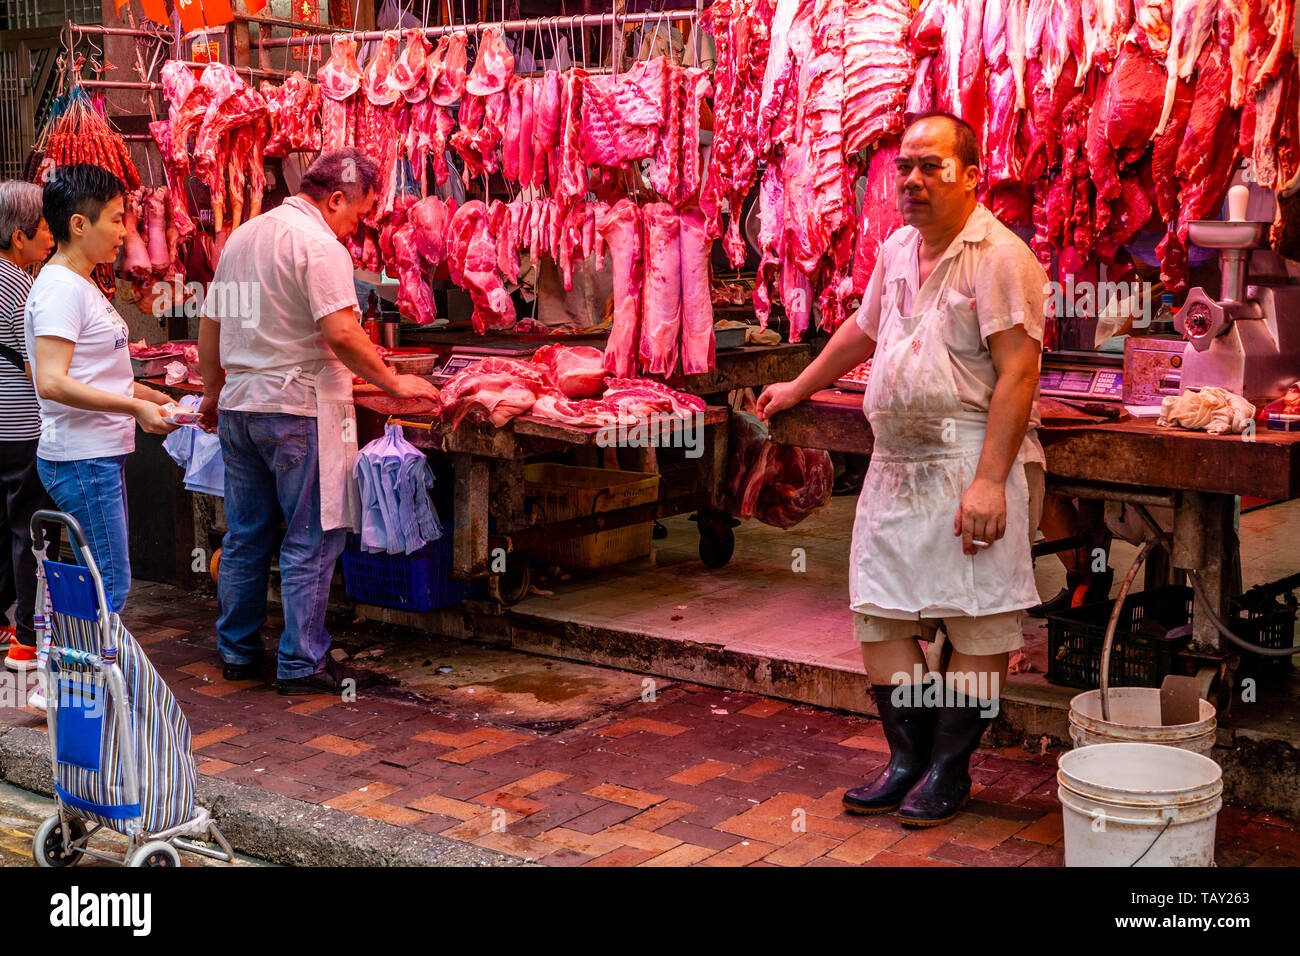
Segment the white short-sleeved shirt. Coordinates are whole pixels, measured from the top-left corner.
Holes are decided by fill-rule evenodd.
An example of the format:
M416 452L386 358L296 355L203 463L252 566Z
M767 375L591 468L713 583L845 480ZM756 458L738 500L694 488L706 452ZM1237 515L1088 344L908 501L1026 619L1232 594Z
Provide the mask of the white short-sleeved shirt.
M40 271L28 295L25 308L24 336L34 379L38 379L40 368L34 343L37 337L52 336L75 343L67 375L73 380L115 395L133 396L134 380L128 349L129 330L126 323L94 283L62 265L47 263ZM70 461L124 455L135 451L135 418L125 413L92 411L70 407L38 396L42 421L37 456L50 461Z
M330 229L317 207L298 197L288 198L279 206L256 217L236 229L226 242L205 302L204 314L221 325L220 359L227 376L219 401L219 409L316 416L315 402L309 387L298 380L285 384L285 375L297 367L307 374L339 361L326 343L317 323L320 318L349 307L360 317L349 252Z
M987 343L988 336L1020 326L1040 344L1044 336L1047 274L1027 245L999 221L984 205L978 204L953 243L963 243L969 248L951 265L940 262L925 287L925 295L918 300L920 232L910 225L899 228L882 243L878 259L855 320L864 333L877 340L883 298L901 293L903 314L916 314L928 307L944 280L943 269L956 269L948 282L947 305L949 320L944 332L961 404L975 411L988 411L998 376ZM1024 462L1046 462L1036 429L1041 425L1036 395L1021 455Z

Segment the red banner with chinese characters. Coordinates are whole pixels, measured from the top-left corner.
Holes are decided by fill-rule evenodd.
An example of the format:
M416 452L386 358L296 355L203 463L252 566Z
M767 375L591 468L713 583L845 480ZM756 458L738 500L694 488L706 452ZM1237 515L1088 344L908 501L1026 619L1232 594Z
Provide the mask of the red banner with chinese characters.
M319 0L293 0L292 17L293 21L315 23L319 22ZM312 47L308 45L290 47L294 60L305 60L314 57ZM317 35L308 31L294 30L290 32L293 37L313 36Z
M346 30L351 30L354 24L354 8L352 0L329 0L330 23Z

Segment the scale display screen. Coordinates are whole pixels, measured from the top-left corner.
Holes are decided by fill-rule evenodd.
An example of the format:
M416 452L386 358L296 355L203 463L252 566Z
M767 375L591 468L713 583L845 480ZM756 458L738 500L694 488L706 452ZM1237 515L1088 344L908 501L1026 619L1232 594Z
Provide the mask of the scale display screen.
M1059 367L1042 369L1040 376L1040 389L1042 394L1060 397L1082 398L1117 401L1122 399L1123 371L1111 368Z
M477 364L488 356L482 355L471 355L453 354L441 371L441 374L449 376L453 375L467 368Z

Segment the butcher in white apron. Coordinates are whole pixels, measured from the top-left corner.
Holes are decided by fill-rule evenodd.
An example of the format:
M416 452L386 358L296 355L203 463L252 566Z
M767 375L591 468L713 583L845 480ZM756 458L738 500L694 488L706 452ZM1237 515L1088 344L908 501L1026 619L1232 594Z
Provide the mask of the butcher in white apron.
M285 624L277 652L277 691L287 695L341 691L345 677L328 655L330 640L324 624L330 584L347 532L360 527L359 498L352 473L358 447L352 387L354 373L396 397L438 399L437 389L423 378L395 374L382 360L361 327L351 257L340 240L352 234L374 203L377 165L356 148L322 153L303 175L298 193L235 230L226 242L208 292L199 332L199 356L204 385L203 424L221 433L227 522L218 574L218 645L226 680L250 679L261 673L269 565L281 521L285 529L279 550L280 588Z
M1011 652L1022 646L1021 613L1038 602L1029 550L1042 498L1043 456L1034 431L1047 276L1027 246L975 200L980 177L977 138L967 123L942 112L916 118L903 136L897 165L896 195L905 225L883 242L859 312L796 380L768 387L758 401L759 414L767 418L827 387L870 355L872 366L863 406L874 435L870 463L856 512L849 572L849 593L859 642L892 757L879 777L844 794L844 808L853 813L897 812L907 826L933 826L953 818L970 793L969 761L988 723L995 715ZM953 652L943 674L928 674L918 639L933 640L941 623Z

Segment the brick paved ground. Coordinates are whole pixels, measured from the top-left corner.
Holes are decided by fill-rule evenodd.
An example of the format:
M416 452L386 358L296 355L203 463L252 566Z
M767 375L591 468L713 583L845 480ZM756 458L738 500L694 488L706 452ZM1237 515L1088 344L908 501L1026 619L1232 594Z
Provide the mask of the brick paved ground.
M654 702L634 702L550 736L490 725L467 713L431 712L429 705L396 698L391 689L346 704L333 697L284 698L264 682L224 682L216 658L212 600L153 585L135 590L126 622L183 704L192 725L200 772L368 817L441 834L554 866L612 866L1061 865L1063 855L1060 811L1054 783L1056 752L1037 754L1018 749L981 749L974 764L975 796L955 822L932 830L907 831L891 816L853 818L840 811L840 794L884 764L888 751L878 722L766 698L677 683L660 692ZM1292 822L1226 805L1219 817L1218 860L1221 865L1294 865L1300 861L1300 833ZM38 727L44 720L28 711L0 710L0 722Z

